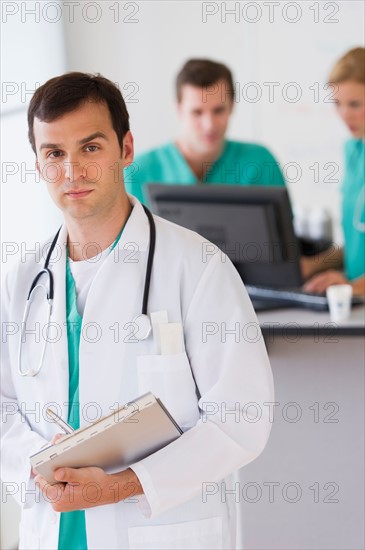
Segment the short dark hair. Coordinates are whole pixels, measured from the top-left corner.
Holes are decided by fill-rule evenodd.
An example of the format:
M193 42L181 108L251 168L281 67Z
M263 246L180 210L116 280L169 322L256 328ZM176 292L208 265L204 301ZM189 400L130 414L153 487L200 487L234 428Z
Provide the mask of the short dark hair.
M108 107L113 127L117 135L119 144L123 150L123 138L129 130L129 115L122 95L119 89L114 83L98 74L94 75L80 72L70 72L60 76L52 78L36 90L30 102L28 110L28 135L30 143L35 154L36 150L34 132L34 118L47 122L52 122L63 115L76 109L88 100L103 103Z
M234 86L232 74L230 70L226 65L206 59L189 59L184 65L178 74L176 80L176 93L178 101L180 101L182 96L182 86L189 84L201 88L205 88L214 84L221 80L225 80L228 86L227 92L234 101Z

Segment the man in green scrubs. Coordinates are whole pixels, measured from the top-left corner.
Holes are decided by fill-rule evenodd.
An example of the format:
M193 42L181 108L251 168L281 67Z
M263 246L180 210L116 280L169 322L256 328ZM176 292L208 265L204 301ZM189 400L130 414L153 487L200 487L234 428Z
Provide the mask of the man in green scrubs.
M192 59L185 64L178 75L176 83L177 105L181 128L179 139L136 157L132 165L125 170L125 182L127 190L141 201L147 203L145 186L148 182L191 185L200 183L207 184L272 185L285 185L284 179L277 161L267 148L257 144L226 140L225 136L235 100L232 74L225 65L208 60Z

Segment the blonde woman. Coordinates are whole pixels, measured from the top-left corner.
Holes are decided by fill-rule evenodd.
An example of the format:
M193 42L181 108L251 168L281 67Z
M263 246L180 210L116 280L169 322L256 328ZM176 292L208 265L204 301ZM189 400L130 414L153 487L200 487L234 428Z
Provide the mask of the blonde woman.
M360 47L351 50L342 57L334 66L329 77L329 83L334 84L336 88L335 96L337 112L347 126L352 135L345 145L345 173L341 189L342 193L342 224L344 236L344 248L337 251L335 256L331 253L325 252L315 258L303 258L302 263L303 274L305 278L311 277L307 282L304 288L310 292L324 292L329 285L351 283L354 294L365 295L365 49Z

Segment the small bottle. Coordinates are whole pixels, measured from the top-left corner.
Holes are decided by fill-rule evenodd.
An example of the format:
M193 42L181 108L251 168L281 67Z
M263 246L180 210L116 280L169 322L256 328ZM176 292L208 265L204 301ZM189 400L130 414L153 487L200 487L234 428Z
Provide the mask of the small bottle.
M305 206L301 205L296 205L293 209L294 218L293 219L294 231L297 237L304 239L308 238L309 234L308 219L308 210Z
M332 241L332 237L333 233L332 228L332 221L331 217L329 213L325 208L319 207L314 207L310 212L308 222L308 236L313 240L321 240Z

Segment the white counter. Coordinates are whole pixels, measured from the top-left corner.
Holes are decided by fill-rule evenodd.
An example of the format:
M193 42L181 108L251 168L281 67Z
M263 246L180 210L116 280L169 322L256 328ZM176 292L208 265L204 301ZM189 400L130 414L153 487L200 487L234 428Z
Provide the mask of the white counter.
M290 549L315 550L325 549L338 550L363 549L365 545L364 536L364 418L365 308L353 309L351 319L342 325L332 324L328 314L295 309L278 310L258 313L258 318L264 334L273 371L275 384L275 413L270 440L263 454L239 473L240 495L240 510L244 523L243 538L244 548L252 550Z

